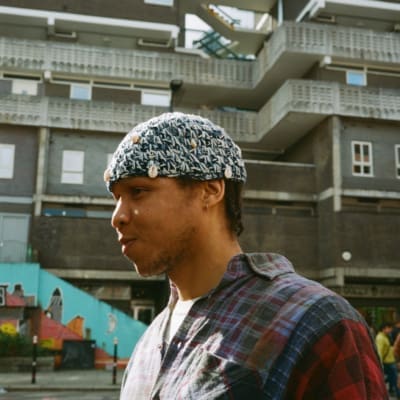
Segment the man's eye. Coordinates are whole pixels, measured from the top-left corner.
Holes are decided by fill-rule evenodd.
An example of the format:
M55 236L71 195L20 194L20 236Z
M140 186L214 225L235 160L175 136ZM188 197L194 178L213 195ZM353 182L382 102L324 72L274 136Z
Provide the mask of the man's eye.
M137 196L143 193L144 191L144 189L140 187L133 187L135 188L131 188L131 193L133 196Z

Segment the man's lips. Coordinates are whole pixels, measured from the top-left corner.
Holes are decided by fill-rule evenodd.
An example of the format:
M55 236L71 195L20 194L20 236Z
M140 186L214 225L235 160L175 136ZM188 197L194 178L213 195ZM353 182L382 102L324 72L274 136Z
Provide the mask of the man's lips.
M122 248L122 252L125 254L127 250L136 240L135 238L127 238L123 237L119 239L119 243L120 242Z

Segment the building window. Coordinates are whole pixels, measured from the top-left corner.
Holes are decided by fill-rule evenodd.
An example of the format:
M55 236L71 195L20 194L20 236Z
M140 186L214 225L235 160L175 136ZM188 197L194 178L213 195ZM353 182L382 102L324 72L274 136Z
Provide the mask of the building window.
M372 146L371 142L356 141L352 141L352 171L354 176L373 176Z
M395 145L395 153L396 171L396 177L399 178L400 178L400 143L399 145Z
M151 323L154 318L155 314L155 309L154 304L152 301L148 300L133 300L131 303L133 318L138 320L148 325Z
M365 71L355 70L347 70L346 73L346 83L350 85L361 86L366 86L366 75Z
M113 153L107 153L107 161L106 168L110 165L113 155Z
M169 107L170 103L171 96L170 92L160 91L152 91L144 90L142 91L141 100L141 104L145 105L158 106Z
M134 319L136 319L148 325L151 323L154 318L154 311L155 313L154 307L150 306L135 306L133 312L134 316L133 314Z
M145 0L144 3L147 4L152 4L157 5L168 6L172 7L174 2L174 0Z
M91 100L91 87L90 85L80 84L71 84L70 91L70 99L87 100Z
M13 179L14 170L15 144L0 144L0 178L5 179Z
M38 88L38 84L36 81L28 80L22 80L16 79L18 80L12 80L12 93L15 94L31 95L36 96L37 94Z
M71 184L83 184L84 160L84 151L74 151L66 150L63 151L62 164L62 171L61 182Z
M6 306L6 288L4 287L0 287L0 306Z

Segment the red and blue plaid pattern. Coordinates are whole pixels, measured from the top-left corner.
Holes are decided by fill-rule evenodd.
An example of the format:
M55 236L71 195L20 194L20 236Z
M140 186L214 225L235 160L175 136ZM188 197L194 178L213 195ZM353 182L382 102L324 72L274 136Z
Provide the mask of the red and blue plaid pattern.
M176 301L176 290L172 287L170 305L156 319L148 329L137 346L127 368L121 394L121 400L144 399L191 399L195 400L232 399L288 399L382 400L388 398L379 361L367 327L360 315L342 298L315 282L306 279L296 274L291 265L284 257L274 254L241 254L232 259L219 286L196 302L168 346L162 341L171 308Z

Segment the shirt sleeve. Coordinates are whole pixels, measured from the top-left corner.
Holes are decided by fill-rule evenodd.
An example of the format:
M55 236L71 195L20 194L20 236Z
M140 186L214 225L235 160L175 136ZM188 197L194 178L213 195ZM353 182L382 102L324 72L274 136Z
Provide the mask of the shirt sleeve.
M375 340L376 348L378 350L378 354L381 361L382 363L385 356L385 355L387 352L386 343L384 339L381 335L378 334Z
M335 325L308 350L295 368L289 380L286 399L295 400L317 399L332 400L385 400L389 398L384 381L382 370L373 342L366 327L359 322L347 320L343 320Z

